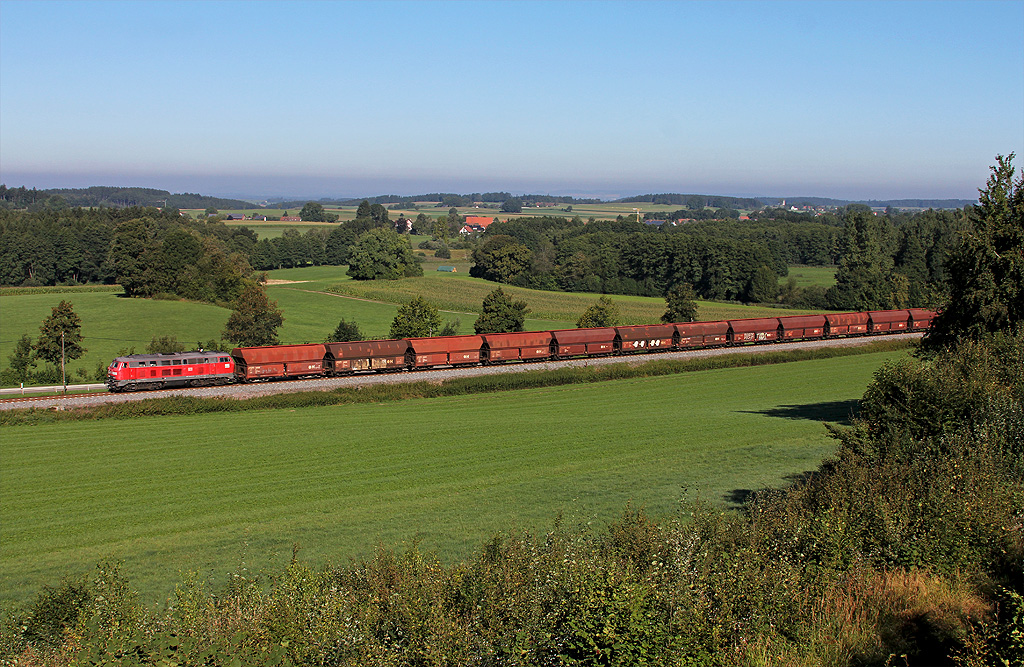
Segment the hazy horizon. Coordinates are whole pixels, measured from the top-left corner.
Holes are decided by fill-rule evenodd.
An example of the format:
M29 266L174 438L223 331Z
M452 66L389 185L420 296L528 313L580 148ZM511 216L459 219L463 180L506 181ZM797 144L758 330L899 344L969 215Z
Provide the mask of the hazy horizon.
M0 5L0 181L11 187L135 186L222 196L309 198L490 191L610 198L660 192L847 199L975 199L997 154L1024 153L1024 2L215 2L48 2L4 0Z
M499 184L466 188L431 186L413 187L407 179L381 180L381 186L375 189L368 185L366 190L341 191L325 186L319 189L304 186L311 182L324 181L328 179L294 177L270 178L218 176L205 178L174 175L162 176L118 176L100 177L100 182L94 182L95 175L35 174L11 174L22 179L15 182L0 181L9 188L22 186L40 189L82 189L96 186L149 188L168 191L172 194L193 193L215 197L247 200L288 199L292 200L353 199L386 195L409 196L430 193L446 193L463 194L493 192L508 192L514 196L528 194L602 199L606 201L647 194L679 193L746 198L790 198L815 197L857 201L915 199L946 199L977 200L977 187L967 194L924 194L915 193L887 195L845 196L811 191L755 192L721 188L701 189L697 187L668 189L648 188L552 188L542 184L535 187L513 188ZM252 187L252 183L267 183L265 187ZM291 187L276 185L282 182L291 183Z

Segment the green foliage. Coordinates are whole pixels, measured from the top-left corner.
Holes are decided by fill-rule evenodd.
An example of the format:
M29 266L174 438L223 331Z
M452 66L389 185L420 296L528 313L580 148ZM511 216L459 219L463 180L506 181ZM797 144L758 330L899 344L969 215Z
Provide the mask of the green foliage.
M892 285L894 262L889 250L893 243L893 230L887 218L875 216L870 211L851 207L844 218L845 224L842 245L842 257L836 276L836 284L828 290L827 297L831 308L837 310L851 310L856 311L885 309L895 306Z
M284 321L282 312L277 309L277 303L268 299L264 287L257 283L251 283L241 294L235 302L235 307L228 319L222 334L226 340L239 346L258 346L278 344L277 330Z
M441 327L441 319L437 308L421 297L415 297L409 303L399 307L398 312L392 323L389 334L389 338L394 339L418 337L426 337L436 335Z
M608 327L615 326L619 323L620 317L618 308L608 296L603 296L598 299L597 303L587 308L576 323L577 328L600 327Z
M73 305L69 302L63 300L52 309L52 313L41 323L39 336L34 347L36 356L56 366L60 365L63 360L73 360L82 356L86 350L82 347L81 318L73 311Z
M37 365L33 354L33 348L31 339L27 334L23 334L16 344L13 352L8 358L10 363L9 367L13 374L14 381L19 382L27 382L30 373L30 369Z
M526 314L530 312L525 301L516 301L499 287L486 296L483 302L481 315L474 324L474 329L476 334L493 333L518 332L523 331Z
M328 336L324 341L325 343L332 342L344 342L364 340L364 337L355 321L350 322L342 318L333 333Z
M422 268L413 255L411 245L406 237L388 229L376 228L364 233L349 253L349 264L348 275L358 280L368 280L385 279L392 280L404 277L423 276Z
M455 320L445 320L437 335L440 336L454 336L459 334L461 323L460 319L456 318Z
M667 310L660 318L663 323L675 323L696 321L698 312L693 289L689 284L684 283L673 287L665 296Z
M185 345L179 342L175 336L171 335L163 335L161 336L154 336L146 348L146 352L150 354L170 354L185 351Z
M490 238L482 245L473 252L474 265L471 269L470 275L502 283L510 283L528 270L531 265L533 254L528 247L515 241L511 236L497 235Z
M755 271L751 278L747 293L748 301L756 303L774 303L778 296L779 291L778 278L774 270L767 266L762 266Z
M511 198L503 202L500 211L507 213L521 213L523 205L521 200L517 198Z
M45 586L31 605L22 621L22 638L29 643L39 642L51 645L58 645L64 638L64 632L75 627L92 601L93 596L84 580L75 581L65 579L57 587Z
M979 191L980 206L976 207L969 217L970 226L963 232L960 245L952 250L946 264L949 299L943 306L927 337L927 346L932 349L952 346L962 339L978 340L999 331L1010 331L1024 320L1024 170L1016 179L1012 153L1005 158L1000 155L985 188Z
M310 202L306 203L300 211L299 216L302 221L321 222L336 222L339 217L335 214L327 213L324 209L323 205L317 202Z

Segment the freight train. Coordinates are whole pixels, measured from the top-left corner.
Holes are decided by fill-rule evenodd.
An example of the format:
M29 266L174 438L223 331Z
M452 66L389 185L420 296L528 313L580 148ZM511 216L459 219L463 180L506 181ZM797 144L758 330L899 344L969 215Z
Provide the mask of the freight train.
M684 350L739 345L924 331L929 328L936 312L923 309L908 309L698 322L438 337L235 348L231 353L203 350L170 354L143 354L115 358L108 368L107 387L114 392L302 378L342 376L365 372L409 371L439 367L456 367Z

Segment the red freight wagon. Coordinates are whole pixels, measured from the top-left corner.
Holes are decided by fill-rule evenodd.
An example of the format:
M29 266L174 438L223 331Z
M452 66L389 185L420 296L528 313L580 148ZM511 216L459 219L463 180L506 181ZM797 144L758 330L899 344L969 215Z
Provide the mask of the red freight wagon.
M477 335L457 336L406 339L409 345L409 349L407 353L407 363L413 368L443 365L458 365L478 363L481 359L482 336Z
M936 311L914 308L908 310L909 316L908 329L914 331L921 331L929 329L933 320L936 315Z
M728 322L730 331L729 340L734 343L757 342L773 341L779 338L780 323L777 318L751 318L749 319L732 320Z
M410 345L404 340L382 340L374 341L338 342L327 343L327 362L330 366L329 370L333 371L335 375L348 374L356 371L377 370L393 370L406 368L406 354Z
M851 313L833 313L825 314L826 322L826 336L852 335L865 334L868 332L868 323L869 317L867 313L863 312L855 312Z
M666 350L674 347L674 339L677 331L673 325L644 325L642 326L632 326L616 327L617 336L615 348L624 353L637 353L649 350Z
M216 351L193 351L170 354L140 354L115 358L108 367L106 384L109 390L115 392L168 387L203 386L233 382L235 365L228 353Z
M728 342L728 334L729 326L727 321L715 321L711 322L695 322L674 324L679 338L677 344L679 348L724 345Z
M553 356L552 347L552 332L544 332L522 332L487 334L482 335L483 342L481 353L483 361L498 362L517 360L527 360L546 359Z
M236 366L236 374L240 380L244 382L261 379L323 375L325 371L324 362L326 347L322 344L304 344L304 345L270 346L235 348L232 352Z
M825 315L808 315L806 316L786 316L778 318L782 331L781 339L785 340L798 340L812 338L820 338L824 336L826 321Z
M869 331L873 333L883 332L906 331L910 316L907 310L887 310L885 311L870 311L867 313L869 317Z
M616 335L616 329L608 327L609 328L595 328L560 330L552 331L557 355L562 357L589 355L612 354L615 349L614 343Z

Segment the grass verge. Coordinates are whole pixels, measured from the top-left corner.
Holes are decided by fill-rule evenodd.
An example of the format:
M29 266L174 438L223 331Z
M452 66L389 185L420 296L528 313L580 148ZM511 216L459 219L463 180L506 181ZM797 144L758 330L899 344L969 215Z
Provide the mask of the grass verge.
M375 403L422 398L435 398L600 382L730 368L743 368L811 360L818 360L908 350L917 347L917 340L883 340L861 346L821 348L773 352L767 351L689 359L658 359L638 364L624 363L587 367L574 367L551 370L525 370L521 373L511 373L445 380L439 383L426 380L325 391L291 392L238 400L234 399L173 396L59 411L33 408L0 412L0 427L30 424L105 419L130 419L136 417L201 414Z

